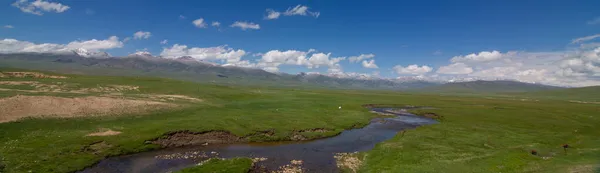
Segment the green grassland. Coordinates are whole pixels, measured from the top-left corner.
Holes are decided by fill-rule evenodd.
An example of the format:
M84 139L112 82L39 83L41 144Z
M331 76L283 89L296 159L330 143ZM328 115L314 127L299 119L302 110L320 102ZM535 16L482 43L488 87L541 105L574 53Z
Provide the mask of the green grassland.
M361 153L363 159L360 172L546 172L597 171L600 161L600 104L575 103L559 99L524 100L501 97L428 95L386 91L370 91L234 86L198 83L159 78L65 75L69 79L0 78L0 80L33 80L43 82L67 82L74 88L108 85L125 85L140 86L139 91L126 91L125 94L176 94L199 98L204 101L172 110L164 110L141 114L79 118L25 119L13 122L0 123L0 172L72 172L92 165L105 157L138 152L160 148L156 145L144 143L168 132L186 130L194 131L225 130L242 137L259 131L274 130L274 136L252 139L257 141L286 140L294 130L321 128L334 129L329 135L334 135L346 129L366 125L375 115L360 105L367 104L392 104L430 106L438 109L429 110L445 117L441 123L417 128L379 144L373 150ZM71 93L36 93L20 91L0 91L0 98L18 95L51 95L65 97L88 96L96 93L75 94ZM106 128L121 131L121 135L89 137L84 135ZM102 141L108 145L100 149L91 151L85 149L88 145ZM560 146L566 143L572 146L566 154ZM241 165L234 161L216 165ZM540 152L539 157L529 154L534 149Z

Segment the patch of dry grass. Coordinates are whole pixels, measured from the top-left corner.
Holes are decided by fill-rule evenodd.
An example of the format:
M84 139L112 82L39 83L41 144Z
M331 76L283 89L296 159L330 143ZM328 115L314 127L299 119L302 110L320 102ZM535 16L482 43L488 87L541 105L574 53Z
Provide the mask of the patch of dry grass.
M26 117L80 117L102 115L113 115L127 113L137 113L163 108L176 106L173 104L153 101L141 100L136 100L120 98L100 97L88 96L90 97L70 98L47 96L23 96L19 95L0 99L0 122L14 121Z
M43 73L35 72L0 72L0 78L12 78L10 77L19 78L44 78L61 79L65 79L68 77L64 76L48 75Z

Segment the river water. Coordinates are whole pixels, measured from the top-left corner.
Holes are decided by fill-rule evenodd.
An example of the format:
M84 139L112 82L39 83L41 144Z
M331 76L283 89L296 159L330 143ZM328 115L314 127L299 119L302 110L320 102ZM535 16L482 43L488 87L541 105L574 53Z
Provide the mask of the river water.
M289 164L291 160L303 160L302 166L305 172L316 172L320 173L331 172L338 172L335 161L333 157L335 153L346 153L370 150L377 144L393 137L400 131L415 128L419 126L438 123L432 119L407 113L391 112L391 108L371 108L372 111L396 115L388 118L374 118L370 124L362 128L347 130L336 136L312 141L294 142L278 142L260 143L215 145L173 148L164 149L108 158L101 161L96 165L80 172L84 173L108 172L129 173L159 173L174 172L181 169L192 166L210 157L231 158L235 157L268 158L266 160L255 164L274 170L283 165Z

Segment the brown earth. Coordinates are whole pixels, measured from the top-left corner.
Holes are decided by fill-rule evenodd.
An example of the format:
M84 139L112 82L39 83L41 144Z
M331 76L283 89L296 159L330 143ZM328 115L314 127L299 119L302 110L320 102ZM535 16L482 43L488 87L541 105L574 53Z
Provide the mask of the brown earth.
M0 78L8 78L12 77L19 78L48 78L59 79L63 79L68 78L64 76L48 75L43 73L35 72L0 72Z
M100 132L91 133L86 135L87 136L112 136L121 134L123 132L118 131L114 131L109 129L108 130Z
M67 83L62 82L46 83L42 83L35 81L0 81L0 85L26 85L31 86L35 88L34 90L18 90L14 89L15 91L36 92L49 92L72 93L77 93L81 94L90 93L96 93L101 92L103 93L107 92L111 93L115 92L134 91L139 91L139 86L117 85L98 86L91 88L87 88L69 89Z
M323 133L328 132L333 130L322 128L312 128L314 129L309 129L297 130L293 131L291 136L290 137L291 140L298 141L310 140L310 139L300 133L308 132L312 132Z
M216 131L198 132L184 131L175 132L169 133L160 138L148 142L157 144L163 147L177 147L194 145L213 144L226 144L242 142L244 141L244 139L226 131Z
M0 99L0 123L3 122L13 121L27 117L82 117L104 115L114 115L126 113L138 113L170 107L174 107L174 104L152 101L126 99L122 98L98 97L91 96L87 97L73 98L46 96L21 96L16 96Z
M94 154L99 154L104 151L112 147L112 145L107 143L104 141L98 141L100 142L96 142L84 147L83 148L82 150L86 152L90 152Z

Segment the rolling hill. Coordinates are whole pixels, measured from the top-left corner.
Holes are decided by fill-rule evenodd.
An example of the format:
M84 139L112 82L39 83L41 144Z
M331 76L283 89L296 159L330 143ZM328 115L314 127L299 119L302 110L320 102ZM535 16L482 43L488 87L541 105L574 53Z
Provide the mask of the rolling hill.
M459 82L448 83L440 85L422 88L417 90L419 92L444 93L453 93L457 94L474 93L504 93L525 92L540 91L560 89L559 87L537 84L526 83L514 81L499 80L495 81L491 81L477 80L479 81Z
M571 88L561 89L555 90L541 91L524 93L520 94L522 96L540 98L570 100L575 102L579 101L590 102L600 102L600 86L589 86L591 87Z

